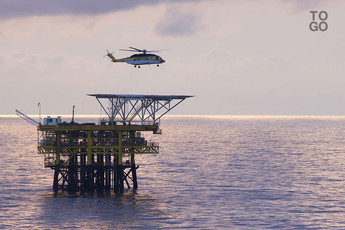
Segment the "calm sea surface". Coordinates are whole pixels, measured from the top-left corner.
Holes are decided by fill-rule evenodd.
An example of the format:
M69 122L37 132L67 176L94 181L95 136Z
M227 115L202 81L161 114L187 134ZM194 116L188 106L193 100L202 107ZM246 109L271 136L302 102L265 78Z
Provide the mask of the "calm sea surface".
M219 117L203 117L171 116L161 119L162 135L145 134L146 139L160 142L160 155L137 155L139 190L128 190L123 195L107 194L79 195L62 192L56 194L52 191L53 171L43 166L43 157L36 152L37 132L35 127L18 118L0 118L0 228L19 229L68 229L72 228L91 229L267 229L275 228L284 229L345 229L345 117L243 117L239 116ZM93 118L87 119L83 118L76 121L81 122L97 121Z

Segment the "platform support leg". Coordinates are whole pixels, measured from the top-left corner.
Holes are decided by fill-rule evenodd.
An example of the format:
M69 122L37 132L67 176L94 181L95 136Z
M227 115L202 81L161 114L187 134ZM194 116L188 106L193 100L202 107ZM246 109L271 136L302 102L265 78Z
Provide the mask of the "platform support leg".
M110 191L111 185L111 155L109 154L107 155L105 155L105 189L107 192Z
M76 192L78 189L78 177L77 160L77 156L75 155L70 157L68 169L67 176L68 174L67 178L68 182L67 189L69 192Z
M55 166L54 177L53 188L56 192L59 188L58 183L59 181L59 177L58 179L59 175L59 167L57 166Z
M80 188L81 192L85 192L86 176L86 156L84 155L80 155Z
M118 133L118 150L117 159L115 162L115 175L114 182L115 180L114 187L114 192L117 193L123 193L124 191L124 184L123 169L124 171L122 156L122 133L120 130Z
M91 130L90 132L89 130L87 133L87 149L86 170L85 189L87 192L93 191L94 187L93 184L94 184L93 180L94 180L93 176L94 172L94 168L92 160L93 156L92 155L91 143L92 139L91 140L92 134Z
M97 157L97 162L96 175L96 182L95 186L98 191L100 191L104 189L104 179L105 181L104 174L104 158L103 154L98 154Z
M94 188L93 183L94 185L93 180L93 172L94 170L92 165L87 165L86 168L86 174L85 187L85 191L90 192L90 191L92 192Z
M136 171L135 156L134 158L135 154L133 154L135 153L131 154L131 167L132 175L133 185L133 189L137 189L138 188L137 177Z
M124 184L123 169L123 165L117 165L114 171L115 171L115 175L114 192L117 193L123 193L124 191Z

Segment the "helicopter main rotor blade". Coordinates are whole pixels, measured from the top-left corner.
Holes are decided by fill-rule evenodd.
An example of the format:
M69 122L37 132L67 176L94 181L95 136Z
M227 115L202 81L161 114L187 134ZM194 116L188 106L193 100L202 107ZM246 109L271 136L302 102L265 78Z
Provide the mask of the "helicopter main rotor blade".
M140 52L145 54L146 53L152 53L164 51L169 50L171 49L154 50L138 49L134 47L128 47L131 49L118 49L122 51L136 52Z
M124 49L120 49L118 50L123 51L136 52L143 52L141 51L132 50Z
M171 49L163 49L161 50L156 50L152 51L146 50L146 52L150 52L150 53L154 52L155 53L164 51L169 50Z
M134 47L128 47L131 49L135 50L139 52L144 52L146 50L141 50Z

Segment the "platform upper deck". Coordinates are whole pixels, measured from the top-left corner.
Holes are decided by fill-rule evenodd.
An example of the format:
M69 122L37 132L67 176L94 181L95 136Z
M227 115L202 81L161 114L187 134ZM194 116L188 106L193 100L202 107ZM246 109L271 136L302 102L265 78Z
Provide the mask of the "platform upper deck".
M189 98L194 96L186 95L144 95L126 94L88 94L88 96L92 96L98 98L115 98L131 100L140 100L144 99L159 100L170 100L177 99L179 100Z
M81 124L60 124L58 125L39 125L38 127L38 131L52 131L56 132L75 131L152 131L153 133L157 133L159 134L161 132L158 125L103 125Z

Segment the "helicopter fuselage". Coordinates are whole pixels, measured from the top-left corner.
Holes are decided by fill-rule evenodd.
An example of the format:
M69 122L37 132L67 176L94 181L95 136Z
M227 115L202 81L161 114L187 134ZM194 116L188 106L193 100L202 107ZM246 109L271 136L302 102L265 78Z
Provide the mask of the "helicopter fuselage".
M145 53L147 54L137 54L131 55L131 56L126 58L116 59L112 54L108 54L108 55L113 62L125 62L132 65L140 67L140 65L145 65L156 64L157 66L165 62L166 61L159 56L154 54L149 54Z

